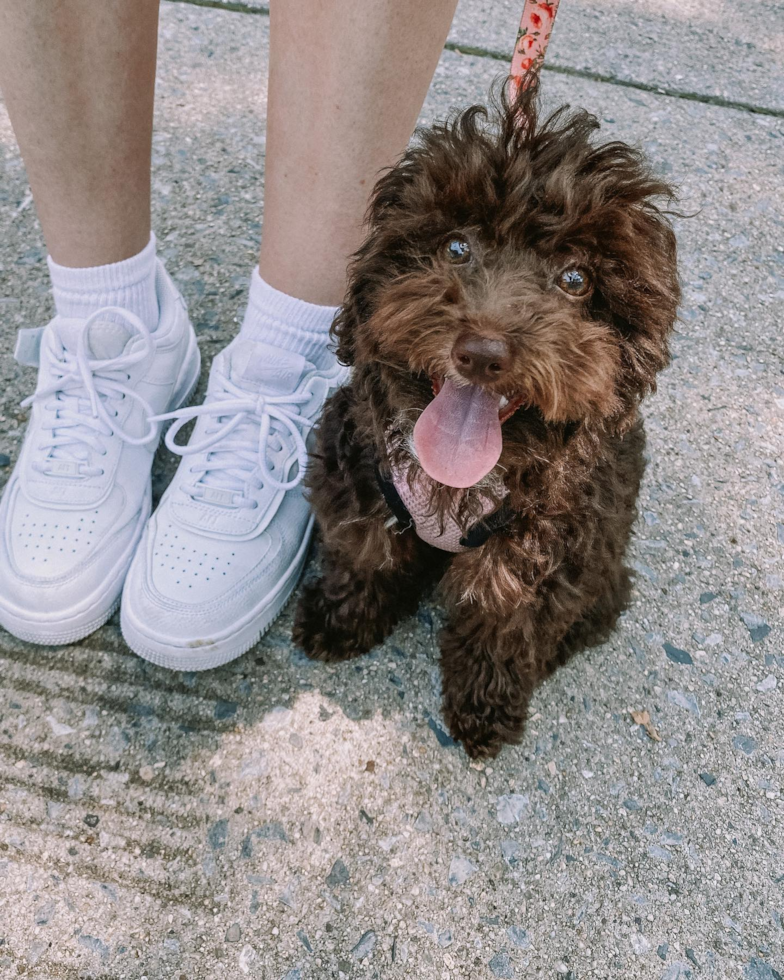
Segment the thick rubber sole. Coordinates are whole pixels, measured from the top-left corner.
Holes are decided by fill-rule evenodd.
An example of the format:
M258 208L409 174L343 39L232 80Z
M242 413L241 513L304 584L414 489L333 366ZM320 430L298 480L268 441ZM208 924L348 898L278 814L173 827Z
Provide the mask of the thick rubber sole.
M0 609L0 625L9 633L18 639L38 645L49 646L57 646L70 645L77 642L103 626L112 616L120 604L120 596L117 595L109 607L97 612L78 614L74 617L74 625L70 628L67 620L59 619L56 625L49 627L40 623L34 623L22 616L18 616L6 609Z
M16 609L0 599L0 626L19 639L39 645L52 646L71 645L89 635L106 623L118 608L125 578L151 512L151 495L149 491L138 519L133 538L98 590L67 613L59 613L56 619L45 614L32 615L29 611ZM181 407L190 401L198 383L201 364L199 350L192 330L189 345L168 412Z
M314 521L311 515L302 542L292 562L274 589L258 602L254 608L222 635L196 640L177 642L174 638L152 633L137 621L131 609L127 595L122 596L121 629L126 643L137 655L159 666L173 670L195 672L216 668L237 659L255 646L271 627L286 606L300 579L306 562Z

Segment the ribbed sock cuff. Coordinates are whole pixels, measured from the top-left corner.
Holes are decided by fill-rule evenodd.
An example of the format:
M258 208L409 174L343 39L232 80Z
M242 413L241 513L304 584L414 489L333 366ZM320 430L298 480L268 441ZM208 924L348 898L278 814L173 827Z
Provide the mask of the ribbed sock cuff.
M278 290L266 282L255 267L252 274L249 295L249 300L240 331L241 336L273 345L303 356L317 367L327 369L335 363L335 354L329 346L329 330L339 307L317 305L298 299Z
M75 268L59 265L49 256L48 262L57 314L65 317L86 318L104 307L115 306L130 311L140 318L152 332L157 328L159 317L159 309L156 286L156 240L153 233L147 246L138 254L122 261L105 265L83 268Z

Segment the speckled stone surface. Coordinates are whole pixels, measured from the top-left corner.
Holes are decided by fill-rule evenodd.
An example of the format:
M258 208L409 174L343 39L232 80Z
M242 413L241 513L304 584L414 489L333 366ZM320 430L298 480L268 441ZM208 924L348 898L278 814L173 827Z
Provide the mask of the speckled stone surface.
M265 980L505 978L774 980L784 973L784 643L784 366L780 342L784 286L784 121L548 73L544 89L550 104L571 101L597 112L607 135L640 143L680 189L686 219L678 220L685 296L672 364L646 408L650 458L631 557L637 576L633 603L610 642L575 659L538 690L525 740L489 765L471 765L441 728L435 651L441 611L430 602L368 658L336 668L310 664L290 643L290 609L259 647L228 667L203 675L171 674L136 659L124 647L115 622L73 648L36 648L0 634L0 978L261 978ZM164 257L189 301L206 362L233 333L258 244L263 186L267 18L164 3L155 161L155 224ZM50 312L43 246L7 118L0 113L0 485L17 455L26 416L17 407L34 381L10 356L15 328L43 322ZM426 104L425 121L486 94L500 62L446 52ZM155 469L158 493L172 469L163 455ZM647 710L655 740L629 713ZM651 1L646 7L669 19L674 6ZM781 36L782 13L760 3ZM631 51L634 40L617 32L613 42Z

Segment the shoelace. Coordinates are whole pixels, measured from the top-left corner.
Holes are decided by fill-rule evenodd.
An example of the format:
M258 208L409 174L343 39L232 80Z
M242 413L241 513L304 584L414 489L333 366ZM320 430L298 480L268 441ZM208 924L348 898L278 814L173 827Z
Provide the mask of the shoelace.
M76 352L72 353L62 347L56 364L51 367L57 379L21 402L23 409L43 401L45 410L55 412L55 417L41 426L52 434L51 438L37 446L39 451L45 453L45 459L33 461L33 468L48 475L71 475L74 467L80 477L100 476L104 471L99 467L89 465L91 452L107 455L101 438L116 436L129 445L143 445L158 437L158 427L150 421L150 428L142 437L134 437L115 422L119 411L108 412L106 404L129 397L139 403L148 422L154 410L145 399L123 382L130 380L129 368L148 356L153 344L150 331L137 316L119 307L108 307L96 312L88 318L78 340ZM136 352L102 360L90 359L88 349L89 325L107 314L120 318L145 341ZM63 462L71 465L65 470L55 464Z
M193 484L181 488L192 497L199 497L203 479L208 474L219 473L227 479L221 484L235 496L234 505L253 508L258 505L244 495L244 487L249 483L259 490L265 483L283 492L294 488L302 481L307 464L307 446L299 428L308 429L315 423L299 413L295 407L311 401L312 393L308 391L284 395L259 395L255 397L234 384L227 377L221 377L223 390L212 394L204 404L153 417L152 422L176 420L165 435L165 444L175 454L186 456L209 452L229 456L225 459L210 459L190 470L200 478ZM282 437L287 433L292 437L297 456L298 469L294 478L288 481L278 480L273 474L267 459L268 448L283 449ZM188 421L201 416L212 416L219 424L207 429L207 438L182 446L175 443L176 435ZM247 437L233 440L229 438L244 422L259 426L257 445L250 449ZM270 447L270 439L277 438L278 447Z

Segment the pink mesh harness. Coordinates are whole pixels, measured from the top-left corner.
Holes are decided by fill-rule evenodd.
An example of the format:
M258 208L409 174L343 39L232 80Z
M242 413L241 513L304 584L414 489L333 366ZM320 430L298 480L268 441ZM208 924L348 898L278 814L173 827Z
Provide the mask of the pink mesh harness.
M453 516L446 517L442 531L440 519L431 511L430 502L433 483L412 457L402 463L394 462L395 453L388 453L390 460L390 476L386 477L378 466L375 472L379 488L394 517L390 519L390 523L396 523L403 531L413 527L419 537L430 546L454 553L481 546L490 536L504 527L513 515L505 502L498 509L487 496L483 498L482 514L469 529L463 530ZM409 483L409 475L413 469L414 475L411 487ZM504 487L501 492L502 498L507 496L508 492Z
M417 535L425 542L439 549L455 553L461 552L480 543L472 544L470 535L466 536L452 515L447 516L442 531L439 517L431 512L429 507L430 497L429 486L432 482L422 470L418 468L411 487L408 479L410 468L416 464L412 461L402 468L391 463L391 477L392 483L415 528ZM479 524L494 511L494 505L486 497L483 502L483 513L478 522ZM484 525L490 532L486 535L480 535L484 540L491 532L490 525ZM509 492L505 490L504 497Z

